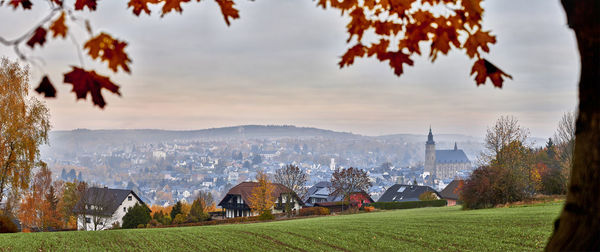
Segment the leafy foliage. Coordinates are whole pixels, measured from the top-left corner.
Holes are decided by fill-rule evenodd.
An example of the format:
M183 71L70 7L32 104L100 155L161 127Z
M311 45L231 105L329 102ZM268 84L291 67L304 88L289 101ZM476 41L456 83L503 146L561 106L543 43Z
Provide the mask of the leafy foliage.
M297 166L289 164L282 168L277 170L275 174L275 182L279 183L292 190L293 194L289 193L285 194L285 211L288 216L291 216L292 212L291 210L294 202L297 195L303 195L305 190L305 185L308 178L307 174L303 171Z
M438 199L440 200L419 201L397 202L375 202L370 204L370 206L372 206L378 209L409 209L413 208L434 207L438 207L445 206L447 205L447 201L443 199Z
M466 55L474 60L471 75L475 74L475 82L480 86L489 78L495 87L502 87L505 77L512 78L482 56L489 52L491 44L496 43L496 37L482 27L482 16L484 11L481 6L481 0L403 0L399 1L353 0L318 0L316 5L325 9L330 8L338 10L341 14L349 19L346 28L348 35L346 42L351 45L342 56L338 64L341 68L352 65L356 58L373 57L382 62L387 62L394 73L399 76L404 73L404 65L413 66L413 56L422 54L422 47L429 50L429 57L433 63L440 54L447 54L452 50L464 50ZM92 12L97 10L97 0L76 0L71 7L60 0L51 0L50 5L50 16L39 23L35 31L24 34L23 38L28 38L27 45L33 48L37 43L42 47L46 41L47 25L54 38L65 38L69 33L70 20L77 20L76 12L87 10ZM128 43L113 38L107 33L94 34L89 21L85 19L85 25L90 37L83 45L91 59L107 62L109 69L116 73L120 68L129 74L131 60L124 50ZM162 17L170 13L183 13L183 4L193 2L190 0L128 0L127 5L135 16L145 13L151 15L151 6L160 6ZM231 20L240 18L239 10L235 6L235 0L215 0L227 25L231 25ZM16 10L20 5L24 11L31 9L33 3L28 0L11 0L8 4ZM27 59L17 48L23 39L18 39L4 43L17 46L15 52L20 58ZM103 109L105 103L96 103L102 99L96 98L93 103ZM52 85L52 81L45 81L44 86ZM78 100L81 95L76 93ZM46 86L45 90L52 89Z
M182 207L183 207L181 202L179 201L177 201L175 205L172 209L170 213L170 216L173 221L177 215L183 213L182 211Z
M150 210L144 205L137 203L134 206L129 208L127 212L122 219L123 223L121 228L135 228L139 225L145 225L150 222L151 218L150 214Z
M434 200L438 200L439 199L437 195L433 192L431 191L427 191L419 195L419 200L424 201Z
M328 215L330 214L330 210L328 208L322 207L305 207L300 209L299 214L301 216L321 215Z
M338 195L343 196L343 202L347 200L352 193L365 191L366 193L372 184L365 170L350 167L345 169L338 169L332 174L331 183L331 187L332 195Z
M275 187L270 181L265 173L261 171L259 171L256 176L256 179L259 185L252 189L252 193L247 202L249 206L254 212L262 214L266 212L270 212L274 204L275 198L274 200L273 194Z

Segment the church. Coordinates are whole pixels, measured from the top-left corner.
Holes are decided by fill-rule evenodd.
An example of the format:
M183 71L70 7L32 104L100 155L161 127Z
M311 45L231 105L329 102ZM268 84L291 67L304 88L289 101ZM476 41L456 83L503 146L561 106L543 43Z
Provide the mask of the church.
M427 143L426 141L425 160L424 171L432 175L433 178L441 180L448 179L453 179L459 171L471 169L471 163L462 149L458 149L455 142L454 149L446 150L436 150L432 132L430 127Z

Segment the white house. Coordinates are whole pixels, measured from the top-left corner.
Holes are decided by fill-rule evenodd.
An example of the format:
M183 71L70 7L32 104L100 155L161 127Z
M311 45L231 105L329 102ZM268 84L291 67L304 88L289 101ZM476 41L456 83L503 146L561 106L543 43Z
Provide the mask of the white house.
M123 217L127 213L128 209L138 203L146 206L144 202L131 190L119 189L110 189L106 187L102 188L93 187L87 189L84 195L76 205L74 209L74 213L77 214L77 230L102 230L109 229L115 225L121 226Z

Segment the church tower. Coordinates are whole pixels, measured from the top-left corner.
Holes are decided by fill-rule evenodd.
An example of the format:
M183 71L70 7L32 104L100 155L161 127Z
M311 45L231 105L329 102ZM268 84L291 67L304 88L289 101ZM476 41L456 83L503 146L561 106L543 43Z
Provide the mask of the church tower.
M424 170L425 172L429 172L430 174L431 175L435 177L435 162L436 158L435 143L433 139L432 131L431 130L431 126L429 131L428 138L428 139L426 143L425 158Z

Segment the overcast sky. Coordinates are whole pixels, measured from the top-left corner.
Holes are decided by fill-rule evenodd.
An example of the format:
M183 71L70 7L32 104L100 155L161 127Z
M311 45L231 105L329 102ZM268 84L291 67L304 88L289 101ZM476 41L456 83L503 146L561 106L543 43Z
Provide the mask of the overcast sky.
M103 92L108 104L104 111L94 107L89 100L76 102L69 85L61 84L63 73L70 71L70 65L78 64L76 50L70 40L50 39L42 50L23 49L27 54L42 58L46 62L42 68L32 68L32 85L37 85L44 71L48 73L58 89L58 99L48 100L54 129L61 130L79 128L101 129L146 128L173 129L197 129L248 124L290 124L372 135L403 133L425 134L430 124L436 133L457 133L483 137L487 128L501 115L513 115L538 138L552 135L562 114L576 108L579 65L574 36L565 24L565 16L558 0L485 0L484 27L497 35L497 44L493 45L487 58L515 78L506 82L503 89L494 88L490 83L477 88L470 74L472 62L461 51L440 57L432 64L427 57L416 57L414 67L406 67L404 76L396 77L387 64L371 59L361 59L349 68L339 69L337 63L346 48L345 20L334 10L322 10L311 0L237 0L242 18L226 26L216 4L211 1L185 4L183 15L171 14L161 19L156 8L152 16L134 17L126 7L126 1L99 1L99 11L85 16L90 18L95 31L106 31L115 37L130 42L126 49L133 61L131 74L113 74L102 64L96 64L87 56L85 64L121 84L122 97ZM0 8L0 36L11 39L34 24L45 11L46 6L36 1L33 12L14 11L6 7ZM12 49L0 45L0 55L15 59ZM81 27L74 26L80 43L86 39Z

